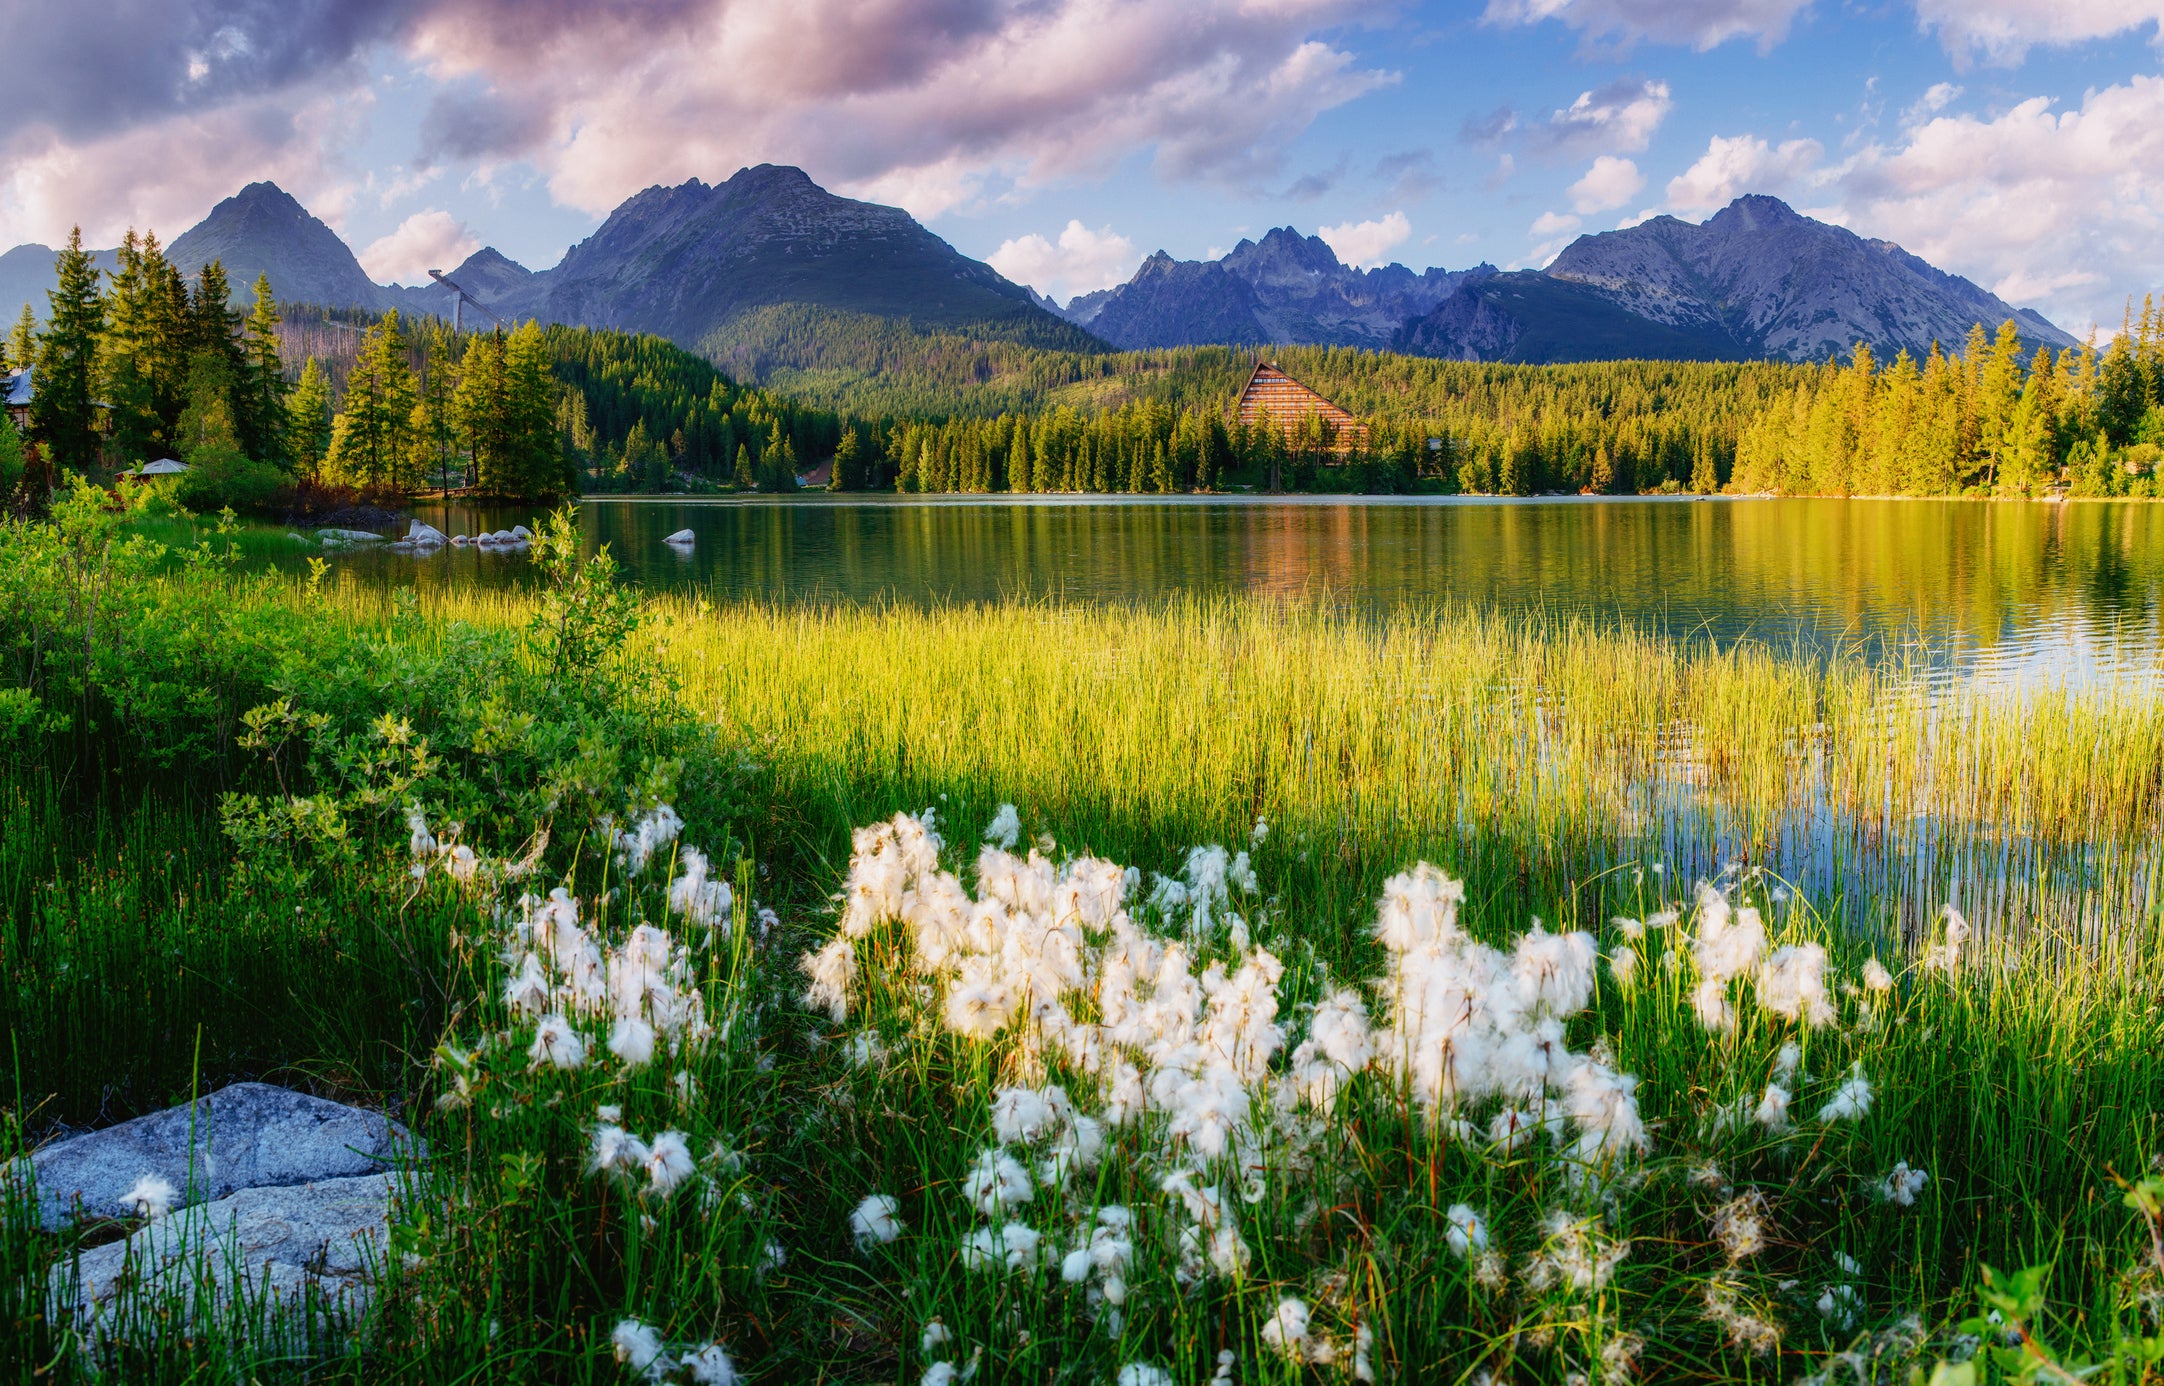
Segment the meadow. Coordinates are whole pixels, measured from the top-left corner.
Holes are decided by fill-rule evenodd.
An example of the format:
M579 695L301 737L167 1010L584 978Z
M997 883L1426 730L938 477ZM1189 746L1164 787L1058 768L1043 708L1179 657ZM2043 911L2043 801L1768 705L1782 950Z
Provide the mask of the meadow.
M0 1362L19 1380L1070 1381L2148 1380L2163 1353L2155 842L2164 821L2164 708L2151 684L1994 692L1926 679L1919 665L1459 608L1351 620L1322 604L1227 600L1120 609L1020 602L940 609L718 605L628 591L564 529L542 536L539 589L423 594L255 573L214 532L179 554L142 541L82 496L0 536L0 887L8 1145L133 1115L248 1076L384 1108L423 1135L369 1314L269 1335L262 1307L146 1294L95 1332L54 1312L48 1277L129 1220L38 1232L18 1189L0 1224Z

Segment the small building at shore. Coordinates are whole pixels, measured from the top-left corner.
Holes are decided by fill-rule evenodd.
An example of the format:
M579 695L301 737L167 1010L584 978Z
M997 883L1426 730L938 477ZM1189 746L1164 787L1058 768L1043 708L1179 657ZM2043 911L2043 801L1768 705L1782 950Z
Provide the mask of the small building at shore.
M33 395L32 368L27 366L14 372L0 372L0 407L4 407L18 434L27 436Z

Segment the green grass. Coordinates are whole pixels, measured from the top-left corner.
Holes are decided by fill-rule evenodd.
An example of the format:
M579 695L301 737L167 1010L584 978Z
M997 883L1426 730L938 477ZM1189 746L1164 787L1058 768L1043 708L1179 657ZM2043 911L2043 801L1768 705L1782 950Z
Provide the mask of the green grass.
M1383 1380L1609 1380L1602 1347L1634 1335L1643 1380L1790 1380L1860 1350L1884 1380L1951 1353L1986 1266L2056 1265L2040 1337L2118 1358L2107 1379L2142 1380L2116 1333L2154 1330L2145 1227L2112 1184L2152 1169L2163 1097L2154 881L2164 718L2152 689L2012 696L1923 690L1919 671L1460 610L1351 623L1322 609L1240 601L1117 611L1036 603L928 612L645 601L614 637L602 588L414 598L167 563L15 528L0 543L0 670L65 730L20 725L0 771L1 1018L11 1041L8 1130L24 1136L132 1115L238 1077L262 1077L392 1109L430 1138L378 1315L313 1358L250 1361L246 1335L140 1333L108 1364L129 1379L624 1380L607 1338L621 1316L657 1324L677 1348L717 1340L755 1381L918 1381L933 1316L999 1380L1102 1381L1140 1361L1201 1382L1230 1349L1237 1380L1344 1380L1350 1364L1295 1369L1258 1337L1282 1294L1309 1300L1322 1336L1369 1326ZM949 1033L912 990L925 971L907 928L881 922L862 940L845 1023L804 1007L797 958L828 943L855 827L935 806L965 889L981 828L1005 802L1057 848L1169 874L1195 844L1241 844L1264 816L1252 933L1286 963L1278 1013L1296 1042L1326 987L1377 977L1387 958L1368 931L1386 878L1425 858L1466 881L1469 928L1504 945L1538 919L1644 955L1631 987L1608 972L1565 1039L1635 1076L1652 1148L1606 1170L1605 1196L1588 1196L1541 1144L1507 1157L1449 1138L1385 1071L1353 1078L1304 1160L1272 1159L1258 1203L1235 1200L1249 1270L1182 1284L1175 1241L1185 1217L1157 1181L1186 1162L1155 1115L1117 1132L1098 1174L1024 1210L1051 1238L1104 1202L1136 1209L1136 1250L1120 1332L1056 1272L993 1276L963 1268L958 1248L983 1221L957 1198L1001 1086L1055 1080L1096 1111L1099 1081L1011 1028L985 1043ZM605 1058L569 1074L529 1070L533 1023L506 1010L494 904L516 892L407 875L407 801L490 860L519 858L545 823L544 884L568 883L604 942L643 917L692 940L691 984L727 1033L632 1074ZM1739 1030L1709 1034L1685 1006L1694 975L1675 930L1632 944L1608 919L1647 915L1728 863L1779 942L1822 941L1839 984L1875 954L1902 976L1890 997L1834 996L1839 1023L1806 1032L1737 992ZM667 860L629 880L595 831L666 797L739 893L739 929L709 948L669 909ZM87 1369L41 1310L44 1274L84 1234L40 1234L0 1220L0 1368L25 1380ZM589 1129L604 1102L644 1137L668 1129L747 1153L666 1199L587 1173ZM1542 1217L1558 1207L1632 1246L1598 1293L1536 1288ZM1794 1134L1709 1131L1712 1108L1760 1092L1788 1040L1802 1044ZM1443 1209L1481 1208L1508 1258L1509 1284L1487 1290L1445 1245ZM1730 1268L1710 1229L1719 1207L1754 1190L1764 1201L1768 1243ZM1916 967L1950 897L1987 935L1951 978ZM1705 1308L1708 1285L1782 1330L1777 1356L1733 1348ZM874 1191L898 1198L905 1235L864 1253L851 1243L849 1210ZM1864 1121L1816 1124L1810 1115L1858 1060L1878 1092ZM1932 1174L1914 1208L1891 1208L1868 1191L1900 1160ZM1813 1307L1835 1281L1862 1297L1852 1332ZM454 1045L473 1096L447 1111L439 1040ZM1244 953L1221 925L1195 947L1235 969ZM246 710L281 699L287 712L241 747ZM115 651L77 659L85 610ZM889 1054L858 1067L848 1042L870 1030ZM771 933L749 925L751 894L780 913Z

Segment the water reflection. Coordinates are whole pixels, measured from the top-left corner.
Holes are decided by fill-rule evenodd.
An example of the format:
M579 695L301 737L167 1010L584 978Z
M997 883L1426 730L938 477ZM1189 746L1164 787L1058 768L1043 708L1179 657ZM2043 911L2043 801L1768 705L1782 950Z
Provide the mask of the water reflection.
M607 543L633 579L649 586L795 601L977 602L1026 596L1088 602L1156 602L1171 594L1323 595L1357 613L1439 602L1657 624L1668 631L1879 653L1929 651L1945 673L2017 684L2159 674L2164 507L2139 503L2017 504L1940 501L1739 500L1488 501L1208 500L872 500L585 502L589 544ZM427 556L351 552L333 561L363 577L417 585L520 583L530 569L518 555L447 549ZM533 521L530 510L423 505L419 516L454 534ZM687 527L698 536L692 547L664 545L662 536Z

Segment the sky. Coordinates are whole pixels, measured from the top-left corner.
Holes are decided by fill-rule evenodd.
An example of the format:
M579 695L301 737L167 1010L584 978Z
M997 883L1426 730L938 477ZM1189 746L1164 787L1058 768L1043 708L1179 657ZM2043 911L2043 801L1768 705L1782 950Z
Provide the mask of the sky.
M378 281L414 283L487 243L534 269L549 267L632 192L766 162L796 164L835 192L904 206L960 250L1061 299L1123 281L1150 251L1211 258L1280 224L1321 235L1348 264L1540 267L1573 239L1667 213L1698 222L1743 192L1767 193L1866 236L1887 238L2077 332L2118 327L2128 297L2164 288L2164 0L1253 0L0 0L0 245L59 242L78 223L90 245L113 245L129 225L175 236L248 181L272 179L339 231Z

